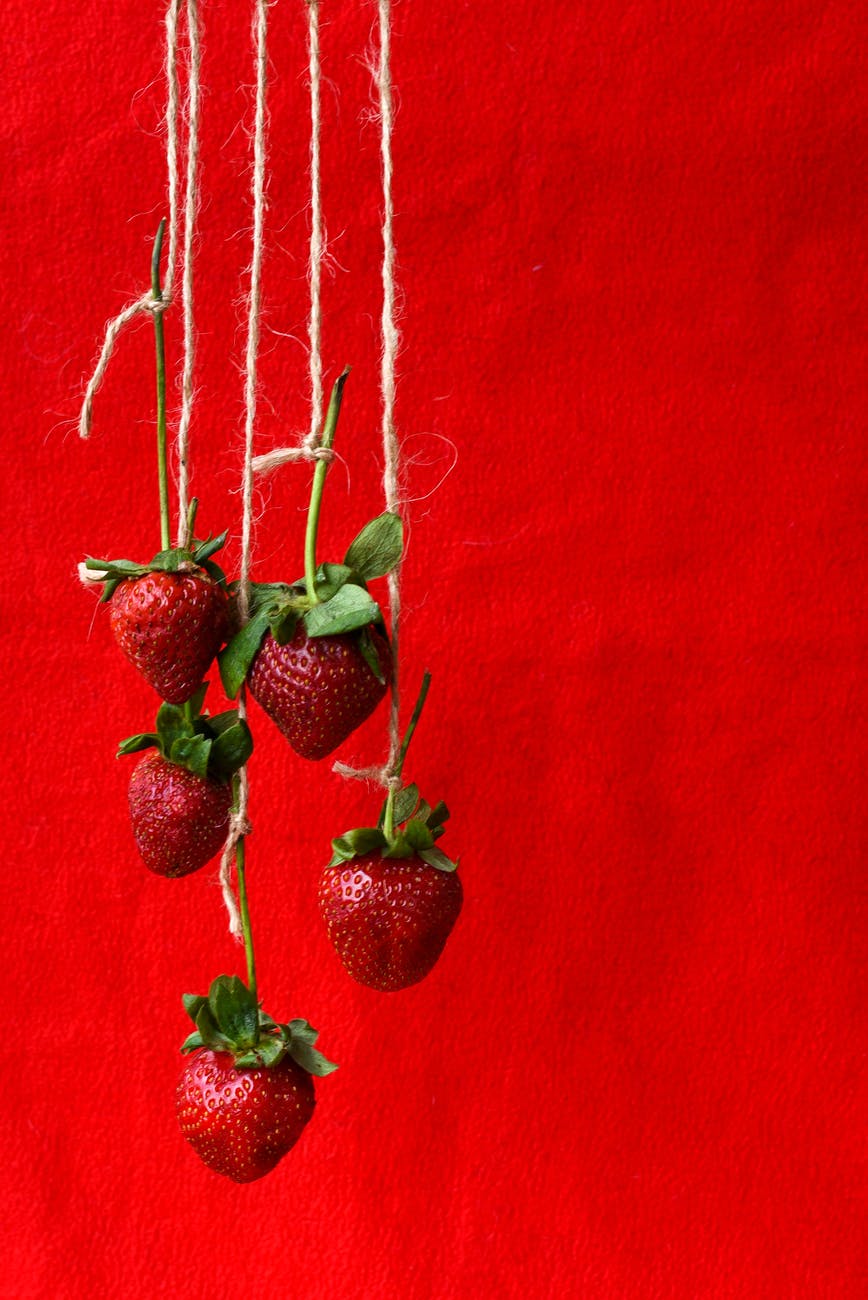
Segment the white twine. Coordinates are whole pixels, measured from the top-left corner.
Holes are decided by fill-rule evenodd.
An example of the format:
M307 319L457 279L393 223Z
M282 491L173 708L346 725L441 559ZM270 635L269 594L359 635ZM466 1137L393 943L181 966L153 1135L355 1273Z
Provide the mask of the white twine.
M396 391L396 364L400 343L396 306L397 288L395 271L396 253L393 232L394 214L392 192L393 167L392 140L394 118L390 61L391 55L391 0L378 0L379 20L379 57L375 73L379 112L383 212L382 217L382 277L383 299L381 318L381 391L382 413L381 428L384 460L383 487L386 507L389 512L400 514L399 492L400 448L394 417ZM399 628L401 613L400 563L387 575L393 667L389 726L389 751L387 761L381 766L357 768L338 762L333 765L333 771L347 778L375 781L388 790L401 786L396 774L400 749Z
M296 445L277 448L253 459L252 466L254 474L268 474L283 465L301 460L332 462L334 451L319 445L322 430L323 390L323 366L321 346L322 316L321 290L324 253L324 229L321 190L321 68L319 30L319 0L306 0L308 8L308 36L310 119L309 171L310 185L310 231L308 265L308 283L310 303L308 320L310 401L310 430Z
M243 626L249 619L251 548L253 513L253 443L256 415L257 366L260 334L261 286L267 150L266 143L267 39L268 0L256 0L255 19L256 98L253 153L252 197L253 207L253 233L250 284L247 301L247 342L245 372L245 436L242 478L242 547L238 593L239 618ZM239 771L238 798L222 858L219 879L229 918L230 932L240 941L242 933L241 921L232 884L232 875L237 842L251 830L247 815L249 797L249 784L246 766ZM238 703L238 714L243 720L247 715L245 689L241 688Z
M168 245L165 282L162 287L162 298L156 299L150 290L130 304L107 325L101 350L94 370L86 388L79 420L79 435L88 439L91 430L94 398L103 381L118 338L128 323L144 312L155 314L165 311L171 303L175 272L178 217L179 88L177 65L179 43L178 22L181 0L170 0L165 17L166 40L165 73L167 88L167 102L165 115L168 207ZM198 98L198 61L191 60L188 87L188 97L194 88ZM193 27L188 6L188 23Z
M194 243L198 204L197 192L199 149L199 94L201 57L199 20L197 0L187 0L187 20L189 47L189 67L187 87L187 114L188 120L186 185L184 205L184 230L182 296L184 338L183 349L182 399L176 440L177 458L178 524L177 544L180 548L188 546L191 540L188 534L189 432L193 407L195 351L194 301Z

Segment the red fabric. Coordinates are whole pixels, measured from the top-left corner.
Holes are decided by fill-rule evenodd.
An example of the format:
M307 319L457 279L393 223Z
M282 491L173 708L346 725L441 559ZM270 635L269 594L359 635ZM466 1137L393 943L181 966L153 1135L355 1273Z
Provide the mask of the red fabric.
M105 614L75 581L84 553L148 557L156 548L151 329L145 322L122 337L86 444L74 434L77 401L105 319L147 285L149 242L163 210L159 4L8 0L4 22L5 549L5 988L3 1295L23 1297L271 1295L422 1299L582 1295L583 1299L861 1297L864 1283L864 505L864 25L853 3L551 4L397 4L394 13L396 232L404 309L398 416L410 463L403 666L407 707L426 666L435 678L409 773L453 811L444 849L460 856L466 909L435 973L418 988L387 997L351 985L327 943L314 902L331 835L371 818L376 796L298 758L255 713L250 890L263 998L273 1015L309 1017L341 1071L318 1085L318 1110L300 1145L267 1180L240 1189L203 1168L178 1134L172 1102L186 1024L179 997L244 964L229 939L213 869L177 882L153 878L136 859L125 804L130 764L112 757L119 738L152 725L156 698L113 647ZM324 4L324 203L336 274L326 281L323 349L330 377L353 364L323 516L323 553L335 556L380 505L378 432L379 161L364 60L375 12L369 4ZM204 530L232 529L228 565L238 567L244 268L249 257L247 167L252 75L245 4L206 4L198 378L192 469ZM258 451L306 428L305 312L307 116L303 4L280 0L272 14L271 164ZM284 468L260 494L256 578L298 576L308 471ZM377 761L386 725L382 710L340 753L345 760ZM178 312L168 313L170 359L179 358Z

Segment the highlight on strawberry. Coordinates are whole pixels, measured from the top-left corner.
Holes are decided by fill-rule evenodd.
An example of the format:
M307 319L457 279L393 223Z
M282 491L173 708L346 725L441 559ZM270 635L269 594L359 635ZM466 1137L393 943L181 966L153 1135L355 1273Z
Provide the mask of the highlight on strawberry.
M442 800L433 807L422 798L415 783L390 791L381 809L377 826L352 829L332 841L333 857L322 873L318 894L319 907L330 939L344 967L357 982L379 991L397 991L421 981L434 967L459 916L464 894L454 863L437 845L450 813ZM412 718L400 750L395 775L400 778L404 759L430 685L430 675L426 672Z
M297 1142L316 1108L313 1077L324 1077L338 1068L314 1047L318 1034L304 1019L280 1024L260 1009L255 995L238 977L221 975L214 980L207 996L184 995L184 1007L197 1028L180 1048L189 1058L180 1075L175 1098L180 1131L203 1162L218 1173L240 1183L251 1182L269 1173Z
M134 839L145 866L157 875L173 878L187 875L205 866L221 849L227 836L232 802L232 778L252 754L253 742L247 723L232 709L212 717L199 713L207 687L205 682L197 694L182 707L164 703L157 714L156 732L135 734L121 743L117 757L147 751L135 767L129 782L129 806Z
M392 673L392 655L380 607L368 591L367 582L386 575L399 564L404 544L401 517L387 511L366 525L350 545L341 564L316 562L316 541L322 496L328 462L320 459L315 468L307 520L304 578L290 584L251 584L249 621L218 656L222 681L228 697L233 699L246 679L251 694L301 757L318 761L332 752L371 714L389 689ZM322 439L322 448L331 449L348 371L343 372L333 388Z

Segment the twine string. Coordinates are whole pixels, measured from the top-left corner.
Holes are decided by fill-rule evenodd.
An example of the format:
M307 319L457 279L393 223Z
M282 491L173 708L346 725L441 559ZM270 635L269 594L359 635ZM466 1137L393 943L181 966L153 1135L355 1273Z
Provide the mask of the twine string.
M256 0L254 29L256 76L256 97L253 151L252 193L253 229L250 283L247 299L247 339L244 394L245 410L245 433L242 478L242 546L238 592L239 618L242 626L249 621L253 510L253 445L257 405L257 365L259 352L266 167L267 163L266 121L268 7L267 0ZM233 888L232 879L238 841L251 830L248 814L249 784L246 766L239 770L237 800L222 858L219 877L222 893L229 917L230 932L240 941L242 933L241 919ZM245 689L241 688L238 703L238 717L245 720L247 713Z
M392 143L394 116L391 70L391 0L378 0L379 57L375 71L380 139L382 194L382 266L381 365L380 385L382 410L381 427L383 450L383 488L386 508L390 513L401 514L399 481L401 448L395 423L396 366L400 340L397 317L396 251L393 232L394 212L392 192L393 170ZM358 768L339 762L332 769L342 777L376 782L388 790L401 787L397 772L401 745L400 715L399 641L401 612L400 563L387 575L393 667L388 734L389 746L387 762L379 766Z
M165 279L161 299L155 299L150 290L127 306L107 324L101 349L94 369L86 387L79 419L79 435L84 439L89 437L92 425L94 398L104 379L118 339L125 327L141 313L159 314L167 309L171 302L175 275L178 223L180 100L178 69L180 0L169 0L165 20L166 44L164 61L167 98L165 115L168 217L168 244ZM191 59L188 83L188 99L194 92L198 103L198 62ZM188 22L192 31L193 24L188 7ZM191 7L195 8L195 0L190 0Z
M195 351L194 294L194 243L198 204L199 118L199 97L201 52L198 0L186 0L189 50L189 66L187 84L187 163L184 208L183 271L182 282L183 344L182 399L176 441L177 463L178 522L177 546L186 548L192 540L188 535L189 434L193 408Z
M310 196L310 231L307 278L309 294L308 341L310 404L310 425L308 433L295 445L280 447L254 458L252 464L253 473L265 475L284 465L302 460L332 462L334 451L320 446L323 416L323 367L321 343L322 325L322 269L325 245L321 185L321 68L319 29L319 0L306 0L308 8L308 42L310 114L309 174Z

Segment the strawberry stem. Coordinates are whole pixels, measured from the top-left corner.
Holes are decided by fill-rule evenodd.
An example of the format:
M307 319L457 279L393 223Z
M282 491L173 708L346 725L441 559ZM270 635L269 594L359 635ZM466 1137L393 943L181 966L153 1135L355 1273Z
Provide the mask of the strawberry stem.
M312 483L310 503L308 510L305 543L305 582L307 598L312 605L319 603L316 591L316 544L320 510L325 480L329 465L328 457L317 460ZM331 450L340 412L343 390L349 371L348 366L333 385L325 422L319 445L321 449Z
M161 539L161 550L168 550L171 544L170 533L167 458L165 346L162 311L153 311L153 317L155 334L157 401L157 446ZM164 217L160 223L154 242L151 266L152 296L155 301L162 302L163 298L160 277L160 264L166 221Z
M397 778L401 776L404 762L409 745L421 715L431 682L431 673L426 670L424 674L418 697L408 726L400 748L396 765L392 775ZM394 803L396 790L390 787L387 799L383 827L383 833L388 841L392 841L394 834Z
M248 986L254 1000L257 1000L257 989L255 959L245 876L245 839L242 835L236 843L236 866L238 886L239 909L241 921L247 968ZM235 772L232 782L232 812L237 814L239 803L240 776Z

